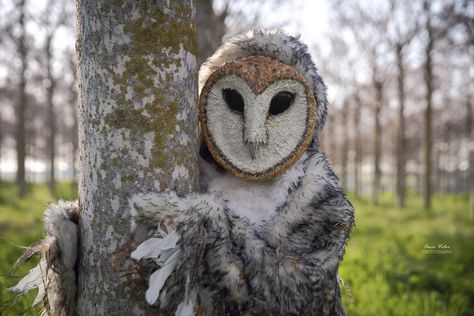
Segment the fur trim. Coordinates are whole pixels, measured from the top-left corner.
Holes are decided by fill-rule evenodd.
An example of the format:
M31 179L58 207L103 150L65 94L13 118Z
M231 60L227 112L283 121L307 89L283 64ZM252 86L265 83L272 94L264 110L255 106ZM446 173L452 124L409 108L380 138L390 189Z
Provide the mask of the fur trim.
M23 263L36 254L40 254L41 258L39 264L30 271L16 286L9 288L9 291L23 294L34 288L38 288L38 293L33 305L43 301L44 305L44 314L49 315L74 315L75 311L76 297L76 276L75 267L78 255L78 207L77 202L60 201L57 205L51 203L44 213L45 229L47 235L43 240L27 249L24 254L15 262L15 267Z

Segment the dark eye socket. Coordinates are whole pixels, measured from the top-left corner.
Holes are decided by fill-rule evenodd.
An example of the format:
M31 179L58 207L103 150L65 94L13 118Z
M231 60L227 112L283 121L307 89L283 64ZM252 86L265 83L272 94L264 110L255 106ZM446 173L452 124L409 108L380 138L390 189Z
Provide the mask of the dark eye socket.
M278 93L272 98L270 105L269 112L270 115L276 115L282 113L288 109L292 104L294 100L295 96L295 94L287 91L282 91Z
M236 90L232 89L223 89L222 92L223 98L226 103L231 110L241 113L243 113L244 109L244 102L242 96Z

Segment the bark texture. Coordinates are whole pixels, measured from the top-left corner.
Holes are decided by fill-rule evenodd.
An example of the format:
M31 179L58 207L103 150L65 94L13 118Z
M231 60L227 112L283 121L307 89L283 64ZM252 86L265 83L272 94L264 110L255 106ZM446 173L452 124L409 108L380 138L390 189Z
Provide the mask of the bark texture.
M20 1L18 6L20 11L19 24L21 33L18 39L17 45L17 49L20 61L19 78L19 83L18 92L19 90L18 102L16 110L16 142L17 164L17 170L16 179L18 194L21 197L25 196L26 192L25 169L26 147L26 118L27 106L26 83L26 72L28 64L27 57L26 30L26 23L25 19L26 9L26 0Z
M405 79L403 48L403 44L396 44L396 51L398 74L397 84L398 86L398 97L399 101L398 118L398 130L397 137L396 156L397 162L396 171L397 169L396 178L396 191L398 206L403 208L405 206L406 184L406 172L405 135L405 116L404 112L405 104L405 100L404 77Z
M71 83L68 89L69 91L69 104L72 108L74 117L73 124L71 128L72 150L71 162L73 173L73 180L71 183L72 188L77 188L77 174L78 172L76 167L78 152L78 100L77 77L77 66L75 57L72 55L68 62L69 68L70 66L70 71L74 79Z
M343 139L342 149L341 156L341 162L342 168L341 183L344 190L347 191L348 189L348 170L349 148L349 128L348 124L349 118L348 120L349 112L349 101L346 100L343 105L342 112Z
M356 197L360 197L360 177L361 171L360 173L362 162L362 142L360 120L361 117L362 103L359 96L356 93L354 102L355 106L353 116L353 124L355 133L354 138L354 168L353 172L354 176L354 193Z
M55 146L56 144L56 118L53 100L56 85L56 81L53 75L52 66L53 59L52 50L52 41L54 37L54 29L52 32L48 32L45 42L45 46L46 72L46 77L48 80L48 85L46 91L46 100L48 111L48 121L49 133L48 137L49 145L48 151L49 157L49 178L48 187L50 192L52 196L56 196L55 164L56 154Z
M195 11L191 1L105 1L79 0L77 4L78 12L77 52L80 105L79 109L80 191L80 251L79 266L78 311L80 315L148 315L157 313L156 309L146 305L144 293L147 270L140 276L132 261L128 259L129 252L121 254L117 251L127 240L130 229L128 199L133 193L144 192L174 190L181 194L197 189L197 99L196 34L194 22Z
M373 108L374 114L374 136L373 151L374 159L373 157L374 169L374 176L372 184L372 201L376 206L378 203L378 199L380 191L381 182L381 178L382 174L380 166L381 156L381 138L382 140L381 114L383 103L383 83L375 78L373 83L376 96L376 100L375 104ZM374 69L374 79L376 72Z
M472 214L472 220L474 223L474 127L473 110L472 97L470 93L467 98L466 107L466 128L467 128L466 132L468 138L470 139L469 144L469 173L468 180L470 196L470 207Z
M198 31L198 41L199 45L198 64L200 64L206 60L221 44L222 38L225 34L226 30L225 20L228 15L228 2L223 11L218 15L213 9L213 0L195 0L197 10L196 19Z
M431 23L431 18L430 5L429 1L424 1L424 8L426 16L426 23L427 41L425 51L424 77L426 88L426 107L424 113L424 123L423 146L423 179L422 183L423 187L423 195L424 207L427 211L431 209L431 167L432 145L432 102L433 88L432 55L434 40L433 35L433 31Z

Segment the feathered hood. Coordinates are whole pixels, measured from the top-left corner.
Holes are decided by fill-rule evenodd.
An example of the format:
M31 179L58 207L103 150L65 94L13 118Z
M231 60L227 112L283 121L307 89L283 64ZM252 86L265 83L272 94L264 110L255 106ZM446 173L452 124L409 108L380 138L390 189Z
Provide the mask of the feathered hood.
M318 144L318 134L323 127L325 122L327 111L326 87L322 79L319 75L316 67L311 58L306 45L299 41L299 37L290 36L279 30L254 30L228 38L222 46L209 58L202 65L199 72L199 91L200 93L210 75L218 68L230 61L252 55L262 55L274 58L292 67L302 75L312 87L317 105L317 120L314 137L314 142L313 146Z

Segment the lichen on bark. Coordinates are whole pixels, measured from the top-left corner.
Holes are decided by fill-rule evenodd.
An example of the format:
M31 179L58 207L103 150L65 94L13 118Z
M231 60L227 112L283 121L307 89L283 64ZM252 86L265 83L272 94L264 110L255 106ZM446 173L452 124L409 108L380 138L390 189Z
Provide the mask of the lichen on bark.
M111 259L118 247L122 245L129 232L128 198L135 193L173 189L181 193L197 189L197 85L195 13L191 1L134 1L130 0L98 1L78 0L78 34L77 49L79 65L80 105L80 142L81 174L80 181L81 225L81 249L79 271L79 314L111 314L116 315L145 314L153 311L144 302L145 279L143 275L127 274L132 262L123 258L114 263Z

